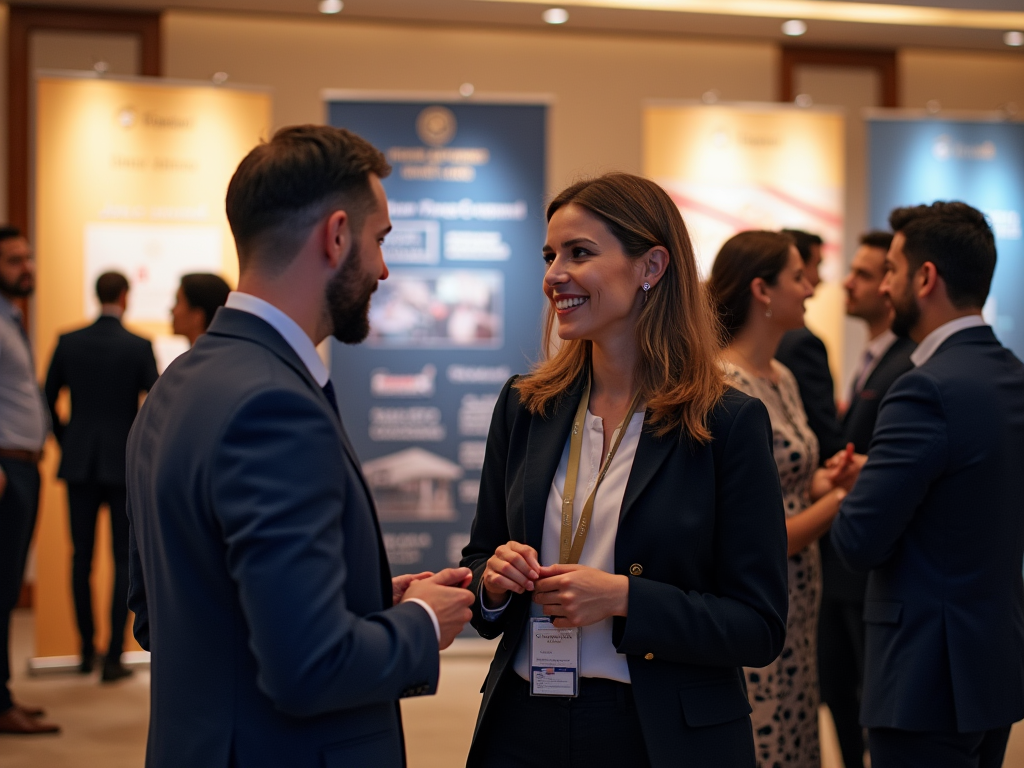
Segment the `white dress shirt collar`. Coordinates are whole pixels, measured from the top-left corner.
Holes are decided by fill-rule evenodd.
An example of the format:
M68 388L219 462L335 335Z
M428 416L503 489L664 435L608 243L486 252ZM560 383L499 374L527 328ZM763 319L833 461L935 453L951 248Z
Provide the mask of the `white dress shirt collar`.
M255 315L263 320L276 330L296 353L318 385L322 387L326 385L329 379L329 372L318 354L315 346L310 338L295 321L279 309L268 302L255 296L234 290L229 294L225 307Z
M957 332L970 328L988 325L981 314L972 314L947 322L934 330L926 336L911 355L911 360L915 366L920 366L929 360L946 340Z

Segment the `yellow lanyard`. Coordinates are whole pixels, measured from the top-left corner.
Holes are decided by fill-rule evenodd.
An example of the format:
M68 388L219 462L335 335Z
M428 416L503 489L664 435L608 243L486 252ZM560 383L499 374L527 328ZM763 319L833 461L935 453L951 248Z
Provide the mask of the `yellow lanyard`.
M592 491L583 508L575 536L572 535L573 504L581 458L583 431L590 398L591 383L589 379L574 419L570 442L570 450L563 496L559 563L578 564L588 533L597 491L607 472L621 442L627 427L638 407L640 398L639 392L633 397L626 415L619 426L608 453L603 462Z

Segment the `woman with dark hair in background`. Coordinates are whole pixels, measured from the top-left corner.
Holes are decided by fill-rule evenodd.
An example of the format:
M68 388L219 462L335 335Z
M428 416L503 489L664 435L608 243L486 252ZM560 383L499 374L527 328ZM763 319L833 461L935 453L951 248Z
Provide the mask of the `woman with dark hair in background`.
M784 515L767 414L761 403L727 387L719 363L719 326L698 273L687 230L676 206L659 186L641 177L617 173L569 186L549 206L543 289L550 302L546 340L555 328L561 341L528 375L511 379L499 395L488 437L476 517L462 563L474 570L474 625L485 638L505 634L491 664L468 764L491 767L553 764L674 768L679 765L751 766L755 752L741 666L768 664L782 649L787 601ZM578 659L573 668L555 669L532 644L546 632Z
M207 329L219 307L224 306L231 290L228 284L218 275L207 273L195 273L183 275L176 297L176 305L171 309L173 333L186 336L191 346Z
M814 292L804 273L804 262L788 234L759 231L740 232L724 244L716 257L708 286L725 331L724 367L729 381L737 389L764 402L770 416L775 457L784 495L789 559L789 610L785 645L780 657L768 666L750 665L746 672L755 735L757 764L766 768L778 766L820 768L817 713L819 698L816 665L816 632L821 576L817 541L834 519L853 471L846 453L832 469L819 469L819 443L808 422L794 375L773 357L785 332L803 327L804 302Z

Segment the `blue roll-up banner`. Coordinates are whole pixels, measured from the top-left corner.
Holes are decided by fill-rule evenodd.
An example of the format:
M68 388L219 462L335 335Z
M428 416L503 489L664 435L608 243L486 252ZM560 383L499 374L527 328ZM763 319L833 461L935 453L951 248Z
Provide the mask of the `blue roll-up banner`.
M1022 213L1024 209L1024 123L995 121L926 118L912 119L876 115L869 117L869 206L871 227L888 230L888 216L892 209L901 206L931 203L937 200L961 200L987 214L995 234L998 260L989 300L984 313L1000 340L1020 358L1024 358L1024 235L1022 231Z
M385 240L384 255L390 274L371 299L371 336L359 346L332 345L332 373L342 414L376 504L393 573L440 569L458 563L475 511L486 437L496 397L510 375L525 371L538 356L544 299L542 295L546 137L546 107L542 104L382 99L346 93L345 98L327 97L328 123L354 131L383 151L394 170L384 182L394 229Z

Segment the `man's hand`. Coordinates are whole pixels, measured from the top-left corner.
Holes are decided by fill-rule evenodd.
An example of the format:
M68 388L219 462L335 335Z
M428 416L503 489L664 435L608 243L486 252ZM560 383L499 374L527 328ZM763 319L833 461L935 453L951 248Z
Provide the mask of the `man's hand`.
M427 571L416 574L406 574L397 576L392 578L393 600L393 605L397 605L402 599L409 586L412 582L433 576L433 572Z
M608 573L588 566L565 564L557 564L541 568L540 578L535 585L534 602L543 605L544 615L553 617L553 626L563 628L588 626L613 616L626 616L628 612L628 598L629 582L626 576Z
M450 568L428 577L413 581L408 585L402 601L414 598L422 600L432 608L438 620L441 635L439 645L442 650L448 647L472 616L471 607L475 599L474 594L467 589L472 579L472 572L467 568Z
M537 553L532 547L515 541L497 547L494 555L488 559L482 579L484 590L484 606L490 608L497 608L505 602L509 590L521 595L525 591L532 591L535 587L535 581L539 578L541 570Z

